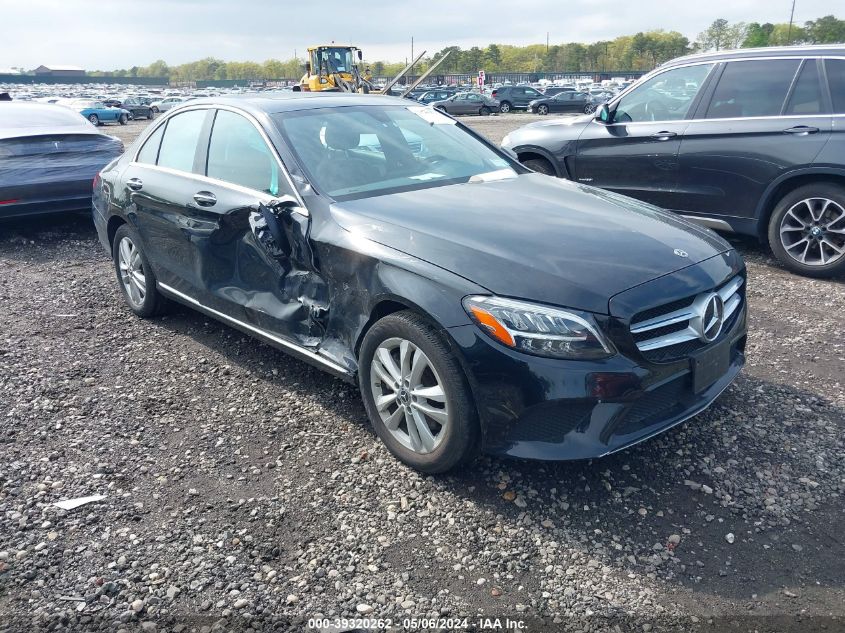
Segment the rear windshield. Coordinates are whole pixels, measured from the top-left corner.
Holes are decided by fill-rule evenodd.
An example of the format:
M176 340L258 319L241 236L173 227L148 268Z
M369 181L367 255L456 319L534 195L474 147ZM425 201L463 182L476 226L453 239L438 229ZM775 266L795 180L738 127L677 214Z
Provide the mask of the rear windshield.
M279 113L272 116L301 166L317 190L337 200L345 200L464 182L474 179L486 180L516 177L517 173L506 158L458 126L454 120L432 109L419 106L348 106Z

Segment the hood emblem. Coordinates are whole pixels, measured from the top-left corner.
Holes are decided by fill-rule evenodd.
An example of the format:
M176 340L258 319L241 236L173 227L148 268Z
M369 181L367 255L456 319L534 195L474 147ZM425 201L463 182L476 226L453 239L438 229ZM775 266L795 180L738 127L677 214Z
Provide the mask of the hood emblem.
M677 249L677 248L673 251L675 255L676 255L683 258L687 258L688 257L688 253L681 249Z

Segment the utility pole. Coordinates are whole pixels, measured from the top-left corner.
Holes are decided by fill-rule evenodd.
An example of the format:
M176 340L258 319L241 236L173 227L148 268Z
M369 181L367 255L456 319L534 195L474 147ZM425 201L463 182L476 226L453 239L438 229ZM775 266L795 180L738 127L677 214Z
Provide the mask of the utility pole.
M546 45L546 52L548 55L549 49L549 33L547 30Z
M411 36L411 58L412 62L415 59L414 54L414 38L415 37ZM408 75L408 79L412 79L411 78L413 74L413 65L412 65Z
M787 44L791 44L791 34L794 16L794 13L796 0L793 0L792 3L791 11L788 30L787 40Z

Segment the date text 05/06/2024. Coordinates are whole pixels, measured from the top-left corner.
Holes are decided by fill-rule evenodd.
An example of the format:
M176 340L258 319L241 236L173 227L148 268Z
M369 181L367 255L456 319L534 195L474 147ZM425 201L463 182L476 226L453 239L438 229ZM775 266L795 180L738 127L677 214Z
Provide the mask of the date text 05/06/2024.
M408 631L440 629L455 630L468 629L472 627L477 630L508 631L527 631L525 621L517 619L488 617L478 618L418 618L408 617L401 621L402 628ZM401 623L390 618L366 617L362 618L312 618L308 620L308 629L346 630L353 629L374 629L381 630L390 628Z

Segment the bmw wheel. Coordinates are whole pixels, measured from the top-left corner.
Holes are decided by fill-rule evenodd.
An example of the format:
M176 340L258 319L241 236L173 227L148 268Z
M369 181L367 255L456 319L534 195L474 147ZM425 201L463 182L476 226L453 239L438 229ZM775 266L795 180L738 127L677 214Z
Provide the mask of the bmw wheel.
M791 271L808 276L824 278L845 273L845 188L831 183L814 183L799 188L786 195L777 205L770 220L768 234L770 245L775 256Z
M143 317L150 317L163 313L167 306L167 301L157 290L155 276L143 251L137 233L125 223L116 231L113 242L112 251L114 266L118 281L126 302L130 309L137 315Z
M415 313L404 311L384 317L369 330L363 341L359 358L359 383L366 410L376 432L392 454L409 466L426 473L440 473L450 470L473 454L477 436L477 417L465 375L443 335L427 321Z

